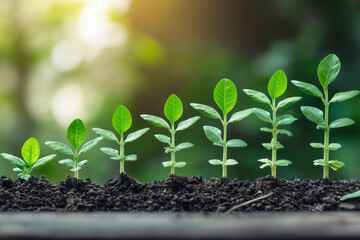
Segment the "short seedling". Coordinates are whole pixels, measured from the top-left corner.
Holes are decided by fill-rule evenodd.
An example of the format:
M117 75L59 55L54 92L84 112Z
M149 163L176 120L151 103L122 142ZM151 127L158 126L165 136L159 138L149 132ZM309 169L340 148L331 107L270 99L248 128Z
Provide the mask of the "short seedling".
M228 124L238 122L250 115L252 113L252 109L249 109L237 112L232 115L228 121L228 114L234 107L236 103L237 99L237 91L236 87L232 81L228 79L222 79L215 88L213 95L214 100L217 105L222 111L223 117L213 108L209 106L201 104L195 103L191 103L190 105L199 112L207 117L219 120L221 121L223 128L223 137L221 130L215 127L211 126L204 126L203 128L206 136L214 145L219 146L223 148L223 156L222 160L216 159L209 160L210 165L222 165L222 178L227 178L227 166L235 165L239 163L236 160L227 158L227 147L246 147L247 145L243 140L237 139L227 140L227 128Z
M162 161L163 167L170 167L170 173L175 175L175 168L181 168L185 166L187 162L176 162L175 153L181 150L189 148L195 146L189 142L180 143L177 147L175 141L175 136L176 132L182 131L188 128L196 122L200 117L196 116L188 119L179 123L175 130L175 122L180 119L183 113L183 105L180 99L176 95L172 94L167 100L164 107L164 113L166 117L170 122L170 125L162 118L155 116L146 114L142 114L141 117L149 123L154 126L160 128L164 128L169 130L171 138L165 135L161 134L155 134L154 136L161 142L169 145L169 147L165 147L165 153L171 153L171 160L163 162Z
M283 146L278 140L278 134L284 134L292 137L292 133L290 131L283 129L277 128L282 125L288 125L292 123L298 119L289 114L285 114L281 116L277 116L277 109L283 108L300 100L302 97L293 97L287 98L283 100L276 104L276 99L284 94L287 88L287 78L285 74L282 70L279 70L273 74L268 84L268 92L271 98L270 100L265 94L254 90L244 89L244 92L251 98L255 101L269 105L273 114L269 112L262 109L256 108L253 109L255 114L259 119L272 125L272 129L264 127L259 130L266 132L272 133L272 139L270 143L263 143L262 145L267 149L272 151L272 159L265 158L257 160L262 163L263 163L260 167L261 169L267 167L271 167L271 176L276 179L276 171L277 166L287 166L293 162L286 160L277 160L277 150L283 148Z
M120 105L116 110L113 115L112 122L114 128L120 135L120 142L116 135L111 131L98 128L93 128L93 131L104 139L109 141L113 141L120 145L120 151L112 148L101 148L101 151L110 156L110 159L115 160L120 160L120 174L125 172L124 165L125 161L137 161L137 155L133 154L125 156L125 144L136 140L139 138L149 130L149 128L144 128L132 133L128 134L127 138L125 140L124 133L132 126L132 119L130 111L124 106Z
M40 153L40 144L35 138L31 137L23 144L21 152L23 159L17 157L6 153L2 153L1 156L16 166L17 167L12 170L18 173L18 177L25 180L29 179L32 170L40 167L47 163L57 156L53 154L39 159Z
M85 153L93 149L102 139L101 137L96 138L86 143L81 147L85 139L86 135L86 129L84 123L79 119L75 119L69 126L67 130L67 138L70 144L73 146L74 150L72 150L70 146L64 143L56 141L49 141L45 142L46 145L55 151L63 154L73 156L73 160L71 159L64 159L59 161L60 164L65 166L69 168L74 174L74 178L79 178L79 172L88 162L88 160L83 160L79 162L79 156L84 153Z
M314 161L314 166L323 166L323 179L329 179L329 167L336 171L338 169L344 166L343 162L336 160L329 160L329 151L337 150L342 147L339 143L333 143L329 144L330 129L338 128L348 126L354 124L354 121L348 118L344 118L338 119L329 124L329 107L331 103L336 103L345 101L354 97L360 93L360 91L356 90L345 92L336 93L329 102L329 98L328 87L330 83L334 81L340 71L341 65L339 58L334 54L330 54L321 61L318 67L318 77L323 89L323 93L314 85L307 83L293 80L292 83L305 93L320 98L324 104L325 112L325 117L323 111L317 108L308 106L302 106L301 109L305 117L309 120L317 124L317 129L321 129L324 130L324 143L311 143L310 145L314 148L323 148L323 158Z

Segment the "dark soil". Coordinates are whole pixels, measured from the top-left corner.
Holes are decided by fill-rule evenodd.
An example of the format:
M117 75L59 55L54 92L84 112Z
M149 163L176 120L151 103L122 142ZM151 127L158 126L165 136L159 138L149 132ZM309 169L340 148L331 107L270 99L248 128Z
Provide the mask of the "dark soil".
M137 212L141 211L150 212L178 212L182 211L189 212L225 212L237 205L272 192L271 196L249 204L235 210L236 211L335 211L344 210L360 210L360 199L348 200L344 202L339 202L340 196L360 189L360 181L340 181L306 180L293 179L292 181L272 179L268 177L260 179L254 182L246 181L230 181L222 179L213 179L207 182L200 177L185 177L172 175L166 180L143 184L138 182L126 175L121 175L118 179L112 180L103 185L94 184L88 179L83 181L69 177L65 180L54 185L45 179L32 177L28 180L13 180L3 176L0 180L0 211L118 211Z

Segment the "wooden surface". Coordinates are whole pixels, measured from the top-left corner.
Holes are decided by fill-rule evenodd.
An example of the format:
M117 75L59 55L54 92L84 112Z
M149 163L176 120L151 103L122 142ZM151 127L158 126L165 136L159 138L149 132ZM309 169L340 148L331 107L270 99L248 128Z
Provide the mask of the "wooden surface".
M0 213L0 239L289 239L293 240L300 239L360 239L360 213L266 213L248 214L244 213L238 214L207 214L137 213L133 214L125 213Z

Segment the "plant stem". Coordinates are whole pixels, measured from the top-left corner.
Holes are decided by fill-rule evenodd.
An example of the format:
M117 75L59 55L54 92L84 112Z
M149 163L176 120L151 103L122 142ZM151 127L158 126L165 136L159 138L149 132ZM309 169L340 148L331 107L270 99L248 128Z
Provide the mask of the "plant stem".
M324 179L328 179L329 177L329 163L328 165L329 159L329 139L330 135L329 120L329 109L328 94L328 90L324 88L325 98L324 102L325 108L325 124L326 128L324 134L324 162L327 164L323 166L323 177Z
M273 129L273 138L272 143L273 141L272 154L272 159L271 172L271 176L274 178L276 178L276 169L277 151L277 128L276 107L276 103L274 98L272 106L273 122L272 121Z
M174 126L173 122L171 127L172 127L170 131L171 135L171 143L170 148L175 148L175 133ZM175 163L176 165L175 156L175 151L172 151L171 154L171 174L175 174Z
M74 168L77 169L78 165L78 158L77 149L75 150L74 159ZM74 172L74 178L78 178L77 179L79 178L79 171L77 170L75 171Z
M227 144L226 146L227 138L227 114L224 114L223 123L223 140L224 144L223 149L222 169L222 178L227 178L227 166L225 165L227 160Z
M120 162L120 174L125 172L124 165L125 159L124 161L125 156L124 151L124 145L123 134L121 134L120 139L121 137L120 142L120 159L121 157Z

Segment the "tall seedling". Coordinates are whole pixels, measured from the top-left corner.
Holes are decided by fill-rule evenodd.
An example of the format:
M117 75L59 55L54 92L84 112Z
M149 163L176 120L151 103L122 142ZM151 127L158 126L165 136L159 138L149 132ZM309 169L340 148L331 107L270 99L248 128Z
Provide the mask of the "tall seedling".
M124 106L120 105L116 110L113 115L112 122L114 129L118 132L120 136L120 141L118 137L111 131L98 128L93 128L93 131L104 139L110 141L116 142L119 146L119 151L115 149L111 148L101 148L101 151L110 156L110 159L115 160L120 160L120 174L125 172L124 165L125 161L137 161L137 154L125 155L125 144L135 141L139 138L149 130L149 128L144 128L129 134L125 139L124 133L129 130L132 124L132 119L130 111Z
M212 159L208 161L212 165L222 165L222 178L227 178L227 166L235 165L239 163L233 159L228 159L227 152L227 147L246 147L247 145L243 140L237 139L227 140L227 128L228 124L238 122L250 115L252 113L252 109L245 110L234 113L228 121L228 116L229 112L233 109L236 103L237 99L237 91L236 87L232 81L228 79L222 79L215 88L213 95L215 102L222 112L222 118L220 115L215 109L209 106L201 104L195 103L191 103L190 105L199 112L207 117L219 120L221 121L223 128L223 136L221 130L215 127L211 126L204 126L203 128L206 136L214 145L219 146L223 148L223 153L222 160L216 159Z
M325 116L323 111L317 108L309 106L302 106L301 109L305 117L309 120L317 124L317 129L322 129L324 132L324 143L311 143L310 145L314 148L319 148L323 149L323 159L314 160L314 166L323 166L323 179L329 179L329 167L336 171L338 169L344 166L343 162L336 160L330 160L329 151L338 150L342 146L337 143L330 143L329 139L330 137L330 130L336 128L348 126L354 124L354 121L348 118L344 118L338 119L330 123L329 120L329 108L330 104L344 101L352 98L358 95L360 91L356 90L336 93L330 101L329 96L328 87L330 83L334 81L340 71L341 65L339 58L334 54L330 54L321 61L318 67L318 79L323 89L323 93L314 85L304 82L294 80L291 82L306 94L320 98L324 104Z
M282 70L279 70L273 74L268 84L268 92L271 98L270 100L265 94L254 90L244 89L244 92L251 98L255 101L266 104L270 107L271 113L262 109L258 108L253 109L256 116L261 120L270 124L271 124L272 128L263 127L259 130L266 132L272 133L272 139L270 143L263 143L263 146L267 149L272 151L272 159L265 158L257 160L263 164L259 168L271 167L271 176L276 179L276 171L277 166L287 166L293 162L286 160L277 160L277 150L283 148L283 146L278 140L278 134L284 134L292 137L292 133L290 131L283 129L279 129L279 126L284 125L288 125L292 123L298 119L289 114L285 114L280 116L276 115L278 110L296 102L302 98L300 97L293 97L287 98L281 101L277 105L276 99L284 94L287 88L287 78L285 74Z
M183 105L180 99L173 93L167 100L164 107L164 113L166 117L169 121L170 125L163 119L159 117L151 115L146 114L142 114L141 117L149 123L155 127L168 129L170 133L170 137L160 134L155 134L156 139L163 143L168 144L168 147L165 147L165 153L170 153L171 157L170 161L166 161L162 163L164 167L170 167L170 173L175 175L175 168L181 168L185 166L187 162L176 162L175 153L181 150L189 148L194 146L192 143L188 142L181 143L176 146L175 140L175 136L176 132L182 131L188 128L196 122L200 117L196 116L188 119L179 123L175 129L175 122L180 119L183 113Z

